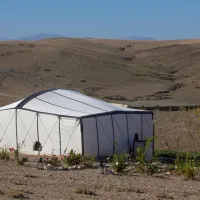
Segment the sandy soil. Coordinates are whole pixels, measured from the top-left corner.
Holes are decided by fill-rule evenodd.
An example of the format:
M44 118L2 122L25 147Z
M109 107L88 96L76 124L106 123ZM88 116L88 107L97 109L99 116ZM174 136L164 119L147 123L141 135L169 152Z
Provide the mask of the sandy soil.
M0 161L1 168L0 169L0 199L33 199L37 200L42 199L64 199L121 199L150 200L178 199L182 200L187 199L195 200L200 199L200 180L195 180L185 181L182 177L169 175L156 175L152 177L145 175L125 175L121 176L111 175L102 175L95 169L76 171L52 171L38 170L28 163L24 166L16 166L13 161L8 161L6 164L5 161Z

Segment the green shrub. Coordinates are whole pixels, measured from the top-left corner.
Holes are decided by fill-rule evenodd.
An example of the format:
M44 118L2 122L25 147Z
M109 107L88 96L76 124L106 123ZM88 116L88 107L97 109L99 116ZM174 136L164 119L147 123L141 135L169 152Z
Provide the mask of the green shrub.
M94 163L95 163L96 159L95 160L95 156L86 156L82 157L81 165L82 163L85 167L89 168L92 168Z
M28 163L28 158L23 156L24 157L20 157L20 155L19 150L14 150L15 162L16 160L17 165L24 165L27 161Z
M178 155L175 161L175 171L179 173L184 175L186 179L193 179L197 172L196 167L197 169L196 165L197 166L195 161L196 160L192 158L187 155L185 161L182 157L182 160Z
M115 172L120 173L124 172L124 171L126 167L127 154L123 153L121 154L115 154L111 156L110 156L108 160L112 163L112 167Z
M18 163L19 157L19 151L18 150L14 150L14 153L15 159Z
M81 163L82 159L82 155L79 153L77 153L73 150L71 150L69 154L66 156L65 155L62 161L64 164L64 165L71 166L77 165Z
M53 155L50 159L46 160L46 164L50 164L56 167L59 166L60 166L61 163L57 156Z
M176 159L174 162L175 166L175 170L180 173L184 173L184 167L185 163L184 159L179 157L178 155Z
M141 173L148 173L146 174L151 175L159 171L159 169L158 165L153 163L153 164L148 163L146 159L146 154L150 146L150 145L153 141L154 137L153 137L149 139L148 138L146 139L144 147L138 147L137 150L137 154L136 161L138 162L136 168L137 171ZM154 158L154 161L158 160L157 159L156 155Z
M9 160L10 158L10 154L8 150L6 149L0 149L0 159L3 160Z
M199 153L189 152L180 152L172 150L154 150L154 156L157 157L172 158L177 158L177 155L179 155L179 158L184 158L185 160L187 156L193 158L200 158L200 153L198 152Z
M17 160L17 162L18 165L24 165L27 161L28 163L28 158L27 157L23 157Z
M187 161L184 167L184 174L186 179L193 179L196 174L195 164L194 160L189 160L191 161Z
M156 165L151 164L147 164L146 167L146 171L148 175L151 175L157 172L158 172L158 166Z
M148 170L149 169L153 169L152 166L149 165L146 160L146 156L147 150L148 150L150 145L154 138L153 137L150 139L147 138L145 143L144 147L138 147L137 150L137 154L136 161L138 162L137 169L140 172L144 172Z

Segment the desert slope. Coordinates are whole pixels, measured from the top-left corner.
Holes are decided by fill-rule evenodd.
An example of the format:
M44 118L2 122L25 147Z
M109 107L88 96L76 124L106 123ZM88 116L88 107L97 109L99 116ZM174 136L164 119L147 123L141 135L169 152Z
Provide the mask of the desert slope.
M4 105L22 98L36 91L53 87L71 89L83 92L90 95L110 101L110 100L129 104L133 106L137 104L143 105L194 104L198 104L200 95L200 71L199 67L200 61L200 40L170 41L139 41L88 39L77 39L69 38L65 39L50 39L37 42L13 41L0 42L0 104Z

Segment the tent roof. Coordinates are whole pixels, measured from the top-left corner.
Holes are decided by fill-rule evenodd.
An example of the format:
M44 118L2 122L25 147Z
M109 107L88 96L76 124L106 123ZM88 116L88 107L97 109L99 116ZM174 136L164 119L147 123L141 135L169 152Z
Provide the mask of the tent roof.
M0 108L0 110L15 109L22 109L42 113L52 114L62 116L66 116L80 118L85 116L98 115L109 113L122 112L122 113L131 112L137 113L142 112L146 113L151 111L147 111L135 109L131 109L118 106L102 101L90 97L74 91L61 89L49 89L51 90L46 90L36 93L35 93L28 97L22 100Z

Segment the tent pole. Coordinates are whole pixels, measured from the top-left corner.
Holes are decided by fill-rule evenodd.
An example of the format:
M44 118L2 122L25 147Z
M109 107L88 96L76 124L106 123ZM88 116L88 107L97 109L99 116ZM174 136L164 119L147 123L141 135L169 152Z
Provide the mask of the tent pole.
M60 123L61 119L59 115L58 119L59 117L59 137L60 151L60 156L62 154L61 141L61 132Z
M97 136L97 140L98 154L97 155L99 159L99 134L98 129L97 118L95 117L96 122L96 126Z
M19 149L18 140L18 131L17 118L17 108L15 111L15 118L16 132L16 145L17 151Z
M155 131L154 118L154 114L152 112L152 116L153 130L153 144L152 145L153 155L154 157L154 147L155 149L154 143Z
M113 130L113 154L117 153L115 152L116 150L115 143L115 139L114 128L113 119L113 115L111 114L112 130Z
M84 156L84 139L83 126L83 121L81 117L80 121L81 135L82 151L82 156Z
M37 119L37 137L39 143L39 113L36 113Z
M141 122L141 140L143 140L143 125L142 114L140 114Z
M127 131L128 145L130 149L130 147L129 134L129 127L128 118L128 114L126 114L127 127Z

